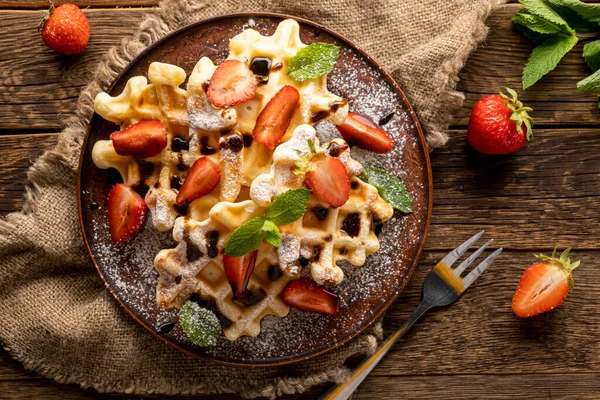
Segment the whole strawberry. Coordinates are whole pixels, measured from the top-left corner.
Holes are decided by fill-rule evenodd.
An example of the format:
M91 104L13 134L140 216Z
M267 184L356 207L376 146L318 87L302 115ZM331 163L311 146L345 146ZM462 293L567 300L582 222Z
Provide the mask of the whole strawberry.
M498 95L491 95L485 96L478 100L472 110L468 126L467 138L470 145L480 153L494 155L511 153L520 149L526 141L532 138L533 119L527 113L533 109L524 106L517 98L517 92L507 87L501 88ZM502 93L503 88L507 91L510 97Z
M78 7L73 4L64 4L54 9L51 6L50 15L44 23L42 30L42 38L45 44L51 49L62 54L69 55L81 53L86 47L90 36L90 25L85 15Z

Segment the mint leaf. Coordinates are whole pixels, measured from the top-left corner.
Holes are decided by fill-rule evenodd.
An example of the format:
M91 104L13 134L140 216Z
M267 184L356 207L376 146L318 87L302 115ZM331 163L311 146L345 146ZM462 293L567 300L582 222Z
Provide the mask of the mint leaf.
M409 213L412 212L412 199L405 186L399 178L394 175L389 173L383 169L367 165L364 166L363 174L366 181L377 189L381 197L390 204L393 208L405 213Z
M271 220L266 220L263 225L262 230L264 233L265 240L270 244L278 248L281 244L281 237L280 232L277 226Z
M570 34L574 34L575 32L569 26L565 20L559 15L547 4L542 0L520 0L520 2L523 6L529 13L537 16L543 18L543 19L561 27L565 33Z
M524 90L530 87L546 74L554 69L566 53L574 47L578 40L577 36L570 36L566 37L560 36L555 36L547 40L542 44L537 46L533 51L523 71L522 82Z
M594 72L600 69L600 39L592 42L585 44L583 48L583 56L587 64Z
M582 17L589 21L594 22L600 22L600 5L588 4L582 2L578 0L548 0L551 5L560 6L568 8L572 10Z
M577 83L577 90L582 91L600 91L600 69L593 74Z
M512 21L514 23L522 26L528 29L537 33L544 34L556 34L562 32L561 27L553 23L542 18L532 14L523 9L513 16Z
M517 24L516 26L518 30L536 45L539 45L546 41L552 35L545 34L541 34L537 32L533 31L522 25Z
M278 196L266 210L266 217L276 225L281 226L287 225L297 220L303 216L306 210L309 197L311 193L309 189L300 188L287 191Z
M314 79L318 77L326 74L332 70L339 56L340 48L334 45L323 43L316 43L305 47L298 51L288 62L287 72L291 79L298 82Z
M262 229L266 219L263 215L250 220L243 224L234 231L228 239L224 247L225 254L230 256L237 257L250 253L258 248L264 237L264 232Z
M558 0L555 2L551 0L547 4L566 21L569 27L570 27L578 33L590 33L594 32L598 29L598 25L585 19L577 13L571 9L567 7L559 5L562 1Z
M190 301L186 301L180 311L179 318L179 322L183 332L193 344L203 347L216 346L219 337L222 329L218 319L212 311L202 308L197 303Z

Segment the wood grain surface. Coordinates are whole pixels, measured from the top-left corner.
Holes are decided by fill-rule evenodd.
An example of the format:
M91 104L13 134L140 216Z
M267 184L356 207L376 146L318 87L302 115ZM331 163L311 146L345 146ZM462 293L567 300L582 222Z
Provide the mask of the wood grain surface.
M521 7L510 3L489 18L489 38L472 53L460 75L459 89L465 93L466 101L453 120L448 147L433 152L434 210L427 248L410 283L387 314L384 325L388 332L398 326L419 302L422 283L428 269L450 249L479 229L485 229L506 252L454 306L427 315L401 342L362 385L355 399L510 399L600 399L600 291L595 264L600 255L600 133L600 114L594 93L577 92L574 85L589 73L580 56L580 47L566 57L558 68L520 96L532 108L536 124L535 139L515 155L487 158L474 152L466 143L466 126L472 105L480 96L495 92L501 84L520 89L520 72L533 46L513 28L509 18ZM44 47L36 30L39 12L47 3L37 0L0 0L0 135L0 214L20 209L27 170L34 159L56 142L56 134L74 109L78 93L90 77L86 71L97 62L105 51L135 30L139 22L155 2L148 0L88 0L77 3L92 8L85 10L92 26L92 39L84 55L72 58L58 56ZM516 318L510 309L510 300L522 271L534 260L532 252L549 251L555 246L574 246L573 257L583 260L575 274L576 286L564 305L549 313L526 321ZM160 399L164 396L108 395L57 383L26 371L4 351L0 355L0 399ZM306 394L287 398L315 398L327 388L320 385ZM209 398L230 399L226 394ZM118 5L135 8L114 8Z

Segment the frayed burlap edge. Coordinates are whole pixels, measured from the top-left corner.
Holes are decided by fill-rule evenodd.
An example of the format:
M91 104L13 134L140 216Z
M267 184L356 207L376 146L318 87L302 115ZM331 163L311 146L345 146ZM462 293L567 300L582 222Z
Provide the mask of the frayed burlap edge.
M14 221L19 214L27 215L36 213L36 199L42 188L48 184L48 173L61 165L76 171L84 136L93 113L94 96L108 87L122 70L145 49L169 33L197 20L194 12L207 6L206 2L183 0L163 0L157 12L146 16L133 36L123 40L120 45L112 47L97 67L93 79L81 92L75 115L66 120L66 127L59 136L56 146L39 157L28 172L24 205L20 213L12 213L0 221L0 238L4 239L15 227ZM12 349L6 345L5 349L16 360L22 363L26 369L33 370L62 384L77 384L84 388L93 388L101 392L120 392L142 394L176 394L185 395L206 394L208 389L213 393L235 393L245 398L264 397L272 399L285 394L302 393L314 386L328 382L341 383L349 377L350 371L342 365L333 369L301 378L291 377L280 377L265 385L249 385L247 390L240 392L225 384L215 386L205 382L191 382L185 391L173 385L153 388L152 382L110 383L95 381L90 382L81 374L62 374L57 370ZM445 145L448 139L445 131L452 118L452 112L461 107L465 96L456 91L457 75L474 46L484 39L487 33L485 19L498 6L504 4L504 0L490 2L489 7L482 11L480 22L455 59L446 63L435 78L443 82L444 89L435 104L430 105L432 111L426 112L419 110L422 123L427 132L427 142L430 149ZM380 320L367 333L351 343L360 352L370 355L376 350L378 341L384 337Z
M504 5L507 0L491 0L485 9L478 11L479 17L470 37L464 41L462 47L457 52L456 57L443 64L441 69L431 78L441 83L442 90L440 94L427 103L415 106L420 122L426 133L426 140L430 151L445 145L449 138L447 131L455 112L463 105L465 98L464 94L456 90L459 79L458 74L463 67L470 54L486 37L489 29L485 23L490 14L499 7Z

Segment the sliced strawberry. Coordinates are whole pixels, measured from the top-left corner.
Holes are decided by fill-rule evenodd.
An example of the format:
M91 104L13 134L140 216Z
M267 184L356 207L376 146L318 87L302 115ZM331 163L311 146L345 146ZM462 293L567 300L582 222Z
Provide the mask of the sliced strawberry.
M122 243L135 236L141 229L145 220L146 214L146 205L142 197L131 188L123 184L117 184L111 191L108 196L108 205L107 209L108 213L108 220L111 233L111 238L114 244Z
M298 90L291 86L284 86L266 105L260 113L258 117L254 128L252 132L253 139L258 142L273 150L281 140L290 124L299 103L300 97Z
M385 153L391 151L394 146L393 140L389 136L383 129L367 117L353 113L348 113L347 117L342 124L336 126L345 140L349 143L368 150L380 153Z
M245 294L249 279L254 269L257 253L256 249L254 252L238 257L234 257L226 255L223 256L223 263L224 269L227 279L231 286L235 297L242 298Z
M335 316L338 310L338 297L323 288L314 282L303 279L299 279L288 284L283 294L283 301L290 306L301 310L320 313Z
M221 171L218 165L209 158L207 157L202 157L196 161L190 169L182 185L176 198L176 203L181 206L189 204L194 200L203 196L213 191L219 184L221 176Z
M317 161L316 165L313 169L306 173L305 179L307 184L312 191L319 199L335 207L339 207L346 203L349 197L350 189L349 177L345 166L339 158L326 155L321 161Z
M167 145L167 132L164 126L160 121L154 120L145 120L130 126L123 130L114 132L109 136L118 155L133 156L141 158L153 157L159 154Z
M579 262L572 263L568 257L569 248L559 258L541 255L537 257L546 262L533 264L525 271L519 283L515 294L512 301L512 308L516 315L523 317L530 317L544 312L549 311L563 303L572 285L572 280L571 271L579 265Z
M248 67L245 63L235 60L226 60L217 67L210 81L207 91L207 95L210 102L215 106L220 108L225 107L229 107L246 102L253 98L255 94L257 85L257 78Z

